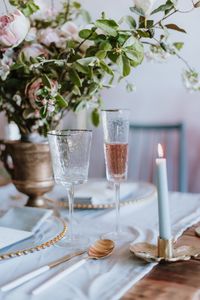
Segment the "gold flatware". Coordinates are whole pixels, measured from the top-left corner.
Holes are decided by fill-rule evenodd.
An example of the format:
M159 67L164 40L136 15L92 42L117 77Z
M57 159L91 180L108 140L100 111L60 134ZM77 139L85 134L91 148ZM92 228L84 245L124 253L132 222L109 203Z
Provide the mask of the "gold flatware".
M68 268L58 273L54 276L38 287L32 291L32 295L37 295L52 285L56 283L64 277L70 274L81 266L86 263L88 259L102 259L108 256L113 252L115 245L113 241L105 239L106 240L98 240L88 249L87 253L87 257L79 261Z
M6 292L15 288L32 279L61 264L77 256L79 256L85 253L88 250L81 250L76 252L65 256L57 260L52 262L33 271L24 275L21 277L6 284L0 288L0 289L2 292Z

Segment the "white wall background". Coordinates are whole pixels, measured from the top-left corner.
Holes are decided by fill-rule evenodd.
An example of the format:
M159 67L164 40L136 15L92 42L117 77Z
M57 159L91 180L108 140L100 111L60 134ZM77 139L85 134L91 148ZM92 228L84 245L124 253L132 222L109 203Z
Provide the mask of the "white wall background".
M190 94L185 89L181 80L181 74L184 64L173 57L163 64L158 64L145 62L143 65L138 67L133 73L130 78L137 86L136 92L132 93L126 93L123 83L110 90L105 90L103 93L106 107L126 107L131 109L132 121L139 122L168 122L185 121L187 128L188 162L189 172L189 190L195 192L200 192L200 92ZM189 34L172 34L172 39L180 41L185 41L185 46L181 53L196 69L200 71L200 8L189 14L179 14L174 19L175 23L186 29ZM129 14L129 8L132 4L132 1L101 0L84 0L82 1L91 12L94 17L98 17L102 11L106 11L107 16L119 18L123 15ZM178 2L186 10L190 5L190 0L183 0ZM95 143L97 144L100 138L100 128L95 136ZM93 156L93 164L95 159Z
M186 91L181 80L181 73L184 67L182 63L175 58L171 57L166 64L159 64L145 63L134 71L130 78L135 84L137 88L136 92L129 94L125 91L124 85L120 84L114 88L103 92L103 96L106 108L119 107L126 107L131 109L132 121L141 122L164 122L185 121L187 128L188 160L189 164L189 190L195 192L200 192L200 97L200 93L195 93L191 94ZM174 34L173 36L176 41L185 41L186 44L182 53L187 60L200 72L200 8L189 14L180 14L175 17L174 21L187 30L188 34ZM117 0L82 0L81 2L91 13L94 18L98 17L103 10L110 17L119 18L124 15L129 14L129 8L132 4L131 0L127 1ZM92 156L91 171L91 175L98 176L102 175L104 168L101 128L95 130L94 139L94 150ZM180 0L179 3L187 8L191 0ZM1 131L3 130L0 121Z

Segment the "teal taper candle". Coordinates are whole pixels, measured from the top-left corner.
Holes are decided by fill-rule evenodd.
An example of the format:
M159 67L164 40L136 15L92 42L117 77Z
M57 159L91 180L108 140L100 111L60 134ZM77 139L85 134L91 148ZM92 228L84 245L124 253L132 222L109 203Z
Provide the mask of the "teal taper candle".
M168 191L167 170L166 164L166 160L163 156L163 150L161 144L158 144L158 152L159 158L156 159L156 169L157 181L158 201L158 206L159 226L159 237L162 239L167 240L171 239L171 233L170 212L169 202Z

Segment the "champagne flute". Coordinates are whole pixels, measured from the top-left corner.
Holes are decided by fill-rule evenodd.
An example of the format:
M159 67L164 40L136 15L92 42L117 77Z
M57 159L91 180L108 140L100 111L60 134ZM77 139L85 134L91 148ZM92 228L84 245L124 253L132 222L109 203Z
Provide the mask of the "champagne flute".
M74 185L78 184L82 184L86 182L88 178L89 161L92 135L92 131L88 130L55 130L48 133L48 137L50 148L51 155L52 159L53 169L55 182L62 185L66 188L68 197L69 207L69 232L66 238L59 243L60 246L67 247L76 248L83 245L89 241L85 238L73 232L73 222L74 200Z
M114 184L115 195L116 215L116 219L115 232L111 232L103 235L104 238L115 240L119 240L125 238L125 233L121 231L120 224L120 182L127 180L128 154L128 146L129 124L129 110L119 109L115 109L113 110L102 110L102 119L104 135L104 151L106 166L106 172L107 180Z

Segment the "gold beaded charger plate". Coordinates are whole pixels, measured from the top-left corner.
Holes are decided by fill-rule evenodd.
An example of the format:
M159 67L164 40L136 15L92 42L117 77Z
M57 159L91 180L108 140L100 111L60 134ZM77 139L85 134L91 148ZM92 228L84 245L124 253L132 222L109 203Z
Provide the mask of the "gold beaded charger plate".
M77 209L109 209L115 207L114 196L114 188L105 181L91 181L83 187L85 189L82 197L81 196L81 191L79 191L78 196L75 189L75 200L74 207ZM145 182L128 182L126 185L122 183L121 191L122 189L123 195L121 192L122 198L120 201L120 206L132 205L136 205L140 203L145 202L149 200L155 199L156 195L156 188L153 184ZM55 187L54 191L44 196L46 200L48 206L52 207L58 206L56 207L66 208L68 207L68 203L65 190L63 194L63 189L60 187ZM106 188L110 197L106 200L103 199L103 195ZM98 190L101 197L102 199L98 199ZM123 187L125 189L128 187L128 191L123 191ZM92 196L94 193L96 198L95 201ZM94 190L95 185L96 186L95 193ZM91 187L91 182L93 183ZM87 193L85 191L86 189Z
M39 230L31 237L14 245L4 248L0 251L0 261L13 258L16 257L30 254L35 252L40 251L46 248L51 247L59 241L64 237L67 231L67 226L64 220L60 218L53 216L44 221Z

